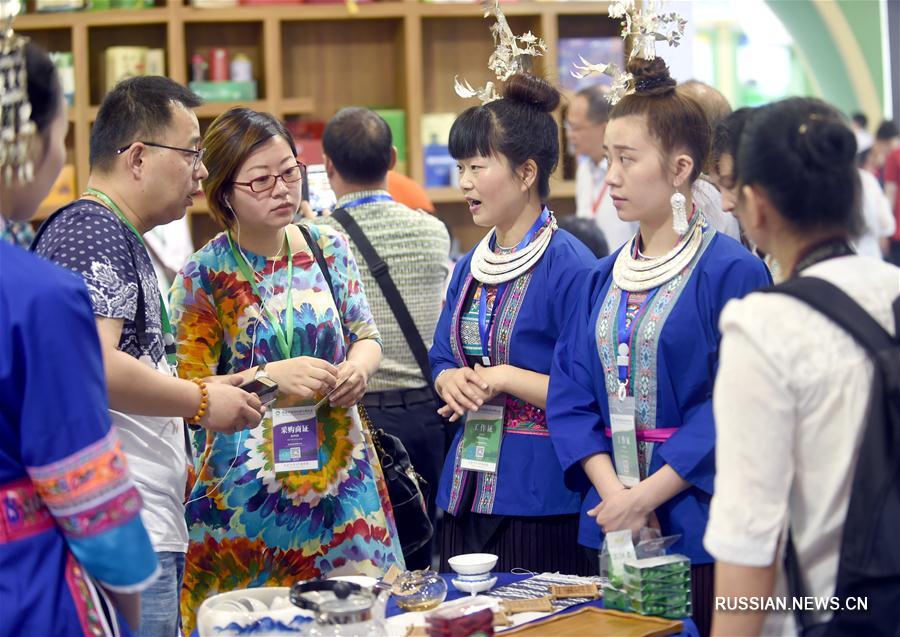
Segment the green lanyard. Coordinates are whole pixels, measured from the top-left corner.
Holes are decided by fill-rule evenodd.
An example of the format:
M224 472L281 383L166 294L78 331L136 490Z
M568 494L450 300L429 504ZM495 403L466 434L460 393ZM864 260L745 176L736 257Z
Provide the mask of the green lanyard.
M162 293L159 292L161 327L166 359L169 365L174 368L177 364L174 334L171 327L167 309ZM114 212L118 217L134 234L146 250L146 245L142 236L132 223L127 219L119 207L108 195L94 188L87 188L81 196L89 195L98 199ZM139 273L138 272L138 286L141 286Z
M294 319L292 294L293 276L293 257L287 235L285 232L285 244L288 256L287 267L287 285L285 289L287 294L285 323L286 321L286 335L278 318L263 302L256 283L255 271L251 270L242 255L238 251L232 239L231 232L227 231L227 238L234 258L243 275L248 281L254 293L258 298L263 309L268 317L284 359L291 359L291 349L294 335L293 331Z

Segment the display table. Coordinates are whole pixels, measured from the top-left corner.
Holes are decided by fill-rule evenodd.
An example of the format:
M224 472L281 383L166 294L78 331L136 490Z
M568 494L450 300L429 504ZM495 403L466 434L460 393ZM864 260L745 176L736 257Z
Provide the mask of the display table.
M492 590L529 578L531 575L527 574L495 573L498 579ZM448 593L444 603L470 596L469 594L457 591L449 581L455 576L451 574L441 574L448 586ZM678 637L700 637L692 618L683 618L684 630ZM387 619L405 612L397 606L393 597L388 600L386 613ZM591 602L569 607L558 612L567 613L588 606L604 607L602 598Z
M387 635L391 637L401 637L406 634L409 625L415 624L420 625L424 624L423 613L405 613L396 604L395 600L392 596L386 604ZM603 598L589 602L570 606L551 614L544 614L532 613L530 617L522 615L513 616L519 618L516 625L524 625L557 614L569 613L590 606L603 608ZM495 573L497 577L497 582L491 591L495 591L501 587L533 577L529 574ZM457 591L450 582L454 575L450 574L442 574L443 579L447 582L448 592L444 603L462 599L470 595ZM683 618L684 631L675 637L700 637L693 621L689 618ZM191 637L197 637L198 633L195 627ZM493 603L480 597L488 603Z

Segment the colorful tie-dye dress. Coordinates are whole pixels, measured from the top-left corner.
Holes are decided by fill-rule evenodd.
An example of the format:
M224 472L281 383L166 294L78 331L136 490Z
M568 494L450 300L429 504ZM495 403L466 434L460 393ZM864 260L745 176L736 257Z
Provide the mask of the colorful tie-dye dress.
M337 572L379 576L392 564L404 565L383 475L369 436L361 427L356 410L326 407L319 410L319 470L274 473L271 422L267 417L256 429L230 435L201 430L194 434L196 478L185 510L190 537L181 606L187 635L191 632L198 607L210 595L235 589L262 586L290 586L293 582ZM177 334L179 374L187 378L238 372L259 364L283 358L267 316L234 257L226 235L220 234L191 257L176 279L171 292L171 310ZM306 247L294 252L292 297L295 316L291 356L314 356L336 364L344 360L347 348L343 332L351 342L379 337L361 285L357 266L344 236L324 226L308 226L327 261L339 307L335 303L318 265ZM257 286L266 306L285 326L287 255L271 260L244 250L251 267L259 274ZM295 404L290 398L280 398L277 407Z

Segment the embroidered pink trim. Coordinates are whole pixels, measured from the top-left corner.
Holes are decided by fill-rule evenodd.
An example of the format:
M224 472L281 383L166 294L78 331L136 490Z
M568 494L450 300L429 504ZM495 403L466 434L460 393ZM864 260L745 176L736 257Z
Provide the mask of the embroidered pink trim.
M0 544L16 541L41 533L54 527L54 519L36 491L34 486L28 476L0 486Z

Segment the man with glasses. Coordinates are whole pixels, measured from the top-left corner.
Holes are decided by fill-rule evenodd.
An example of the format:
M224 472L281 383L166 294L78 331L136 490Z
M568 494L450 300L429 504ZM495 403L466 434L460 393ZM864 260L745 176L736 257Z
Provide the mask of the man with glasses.
M187 215L169 223L155 227L144 234L144 240L158 280L159 288L164 297L168 297L169 291L177 273L195 251L191 236L190 227ZM203 149L198 153L193 149L185 149L144 141L144 145L185 152L194 154L196 162L201 162ZM131 144L118 150L120 154L130 148Z
M199 98L184 87L164 77L137 77L119 83L104 99L91 133L90 148L91 175L82 197L54 214L42 227L34 246L38 253L80 274L88 285L102 347L111 414L144 504L141 514L161 563L162 575L142 596L140 635L173 637L179 633L179 594L188 542L183 504L190 451L183 419L209 430L229 433L258 425L263 409L257 397L234 386L240 379L231 377L192 382L174 377L174 338L170 329L167 311L142 234L184 216L206 175L198 119L191 109L201 104Z
M579 91L567 109L564 125L569 152L576 156L578 163L576 171L576 216L592 219L601 231L610 251L615 251L633 236L639 225L635 222L620 221L605 181L607 169L603 148L603 142L610 106L607 101L608 89L602 85L594 85Z

